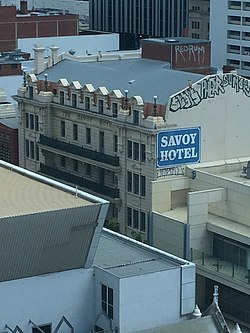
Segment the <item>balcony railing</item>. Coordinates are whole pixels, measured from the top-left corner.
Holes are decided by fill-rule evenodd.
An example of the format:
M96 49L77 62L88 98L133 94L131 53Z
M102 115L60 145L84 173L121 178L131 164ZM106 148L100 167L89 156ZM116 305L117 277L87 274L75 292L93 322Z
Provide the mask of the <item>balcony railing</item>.
M41 164L40 167L40 171L41 173L61 181L69 183L76 186L91 190L93 192L112 198L119 198L119 189L112 188L108 186L80 177L74 175L68 172L66 172Z
M115 156L108 155L100 152L95 151L75 145L70 143L64 142L60 140L51 138L40 134L40 138L39 143L41 145L50 147L60 151L70 153L78 156L83 157L112 166L116 167L119 166L119 157Z
M247 283L245 284L250 284L250 270L219 258L209 255L203 252L199 251L195 249L191 249L191 261L195 263L197 267L202 266L209 271L213 272L217 272L228 277L230 277L240 282Z

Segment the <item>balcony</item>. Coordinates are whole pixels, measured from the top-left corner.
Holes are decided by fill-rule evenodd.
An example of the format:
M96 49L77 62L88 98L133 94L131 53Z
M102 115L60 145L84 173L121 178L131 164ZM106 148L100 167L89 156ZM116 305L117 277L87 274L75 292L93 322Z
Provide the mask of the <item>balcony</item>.
M119 198L119 189L112 188L96 182L76 176L68 172L66 172L41 164L40 167L40 173L58 180L64 182L71 184L71 185L80 187L91 191L92 192L109 197L115 199L115 198Z
M60 140L51 138L43 135L40 135L40 139L38 143L38 145L46 150L48 147L53 149L51 150L59 152L64 152L63 156L64 154L65 156L65 152L72 155L72 157L78 156L78 160L80 156L81 158L83 158L97 162L101 163L100 167L102 167L110 169L110 167L119 167L119 157L109 155L99 152L84 148L70 143L64 142Z
M248 285L250 286L250 270L219 258L217 258L195 249L191 249L191 261L197 265L197 268L203 268L211 273L232 279L233 282Z

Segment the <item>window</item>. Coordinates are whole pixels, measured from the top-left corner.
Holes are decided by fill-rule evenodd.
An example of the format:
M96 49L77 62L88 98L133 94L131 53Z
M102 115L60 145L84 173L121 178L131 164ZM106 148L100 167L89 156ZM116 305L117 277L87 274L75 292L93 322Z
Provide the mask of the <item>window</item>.
M36 156L35 157L36 161L39 161L39 149L36 143L35 148L35 154Z
M39 131L39 116L37 115L35 115L35 131Z
M131 159L133 158L132 142L133 141L128 140L127 143L127 157Z
M90 128L86 128L86 144L91 144L91 129Z
M64 101L65 97L64 91L60 91L59 96L59 103L63 105L64 105Z
M25 113L25 120L26 128L29 128L29 113Z
M118 104L116 103L112 103L112 116L113 118L117 118L118 112Z
M84 101L85 99L85 110L89 111L90 109L90 97L86 96L85 97Z
M113 300L114 296L113 289L106 286L107 285L101 284L101 296L102 308L105 314L107 314L109 318L113 319Z
M133 193L139 195L139 175L137 174L133 174Z
M44 333L51 333L51 326L50 324L48 325L40 325L36 327L32 327L32 333L41 333L41 329Z
M132 193L133 189L132 184L132 172L129 172L128 170L127 175L127 191Z
M142 175L140 177L140 195L145 197L146 195L146 177Z
M133 227L132 226L132 208L128 207L127 208L127 226Z
M32 114L30 114L30 122L29 126L30 124L30 129L33 130L34 130L34 115Z
M64 168L66 167L66 160L65 156L62 156L61 154L60 159L60 166Z
M139 125L139 111L137 110L133 110L133 124L135 125Z
M65 137L65 121L61 121L60 124L60 133L61 137Z
M104 108L104 101L100 99L98 101L98 112L101 114L103 114Z
M200 34L196 33L192 33L192 38L197 39L201 38L200 37Z
M146 178L145 176L130 172L129 170L127 173L127 191L134 194L144 196L145 198L146 194Z
M35 158L35 143L32 141L30 141L30 157L33 161Z
M134 142L130 140L128 140L127 143L127 158L128 158L139 161L144 162L146 161L146 149L145 144L140 144L136 142Z
M200 29L200 22L198 21L192 21L192 29Z
M133 228L135 229L139 229L139 211L134 209L133 210Z
M39 149L37 145L36 143L35 145L35 142L28 140L26 140L25 143L26 157L31 159L34 160L38 161L39 159Z
M99 133L99 152L104 153L104 133L105 132L101 131Z
M133 142L133 159L139 161L139 155L140 157L139 152L139 143L135 142Z
M78 140L78 125L77 124L73 124L73 140L76 141Z
M114 135L113 140L114 148L114 152L118 152L118 136L116 135Z
M26 113L25 116L25 124L26 128L30 129L31 130L39 131L39 117L40 116L36 115L30 113Z
M146 214L144 212L140 212L140 231L145 232L146 228Z
M26 156L28 159L30 155L29 150L30 152L29 147L29 140L26 140Z
M132 207L127 207L127 226L129 227L133 227L131 228L136 229L142 232L145 232L146 230L146 213L142 211L136 209L130 208Z
M79 171L78 160L73 160L75 159L72 160L73 164L73 170L77 172Z
M141 162L145 162L146 158L146 153L145 144L140 144L140 160Z
M29 87L29 98L32 99L33 99L33 87Z
M91 170L92 172L91 165L87 163L85 165L85 169L86 175L91 176Z
M71 98L72 96L72 105L73 107L77 107L77 95L74 93L73 92Z

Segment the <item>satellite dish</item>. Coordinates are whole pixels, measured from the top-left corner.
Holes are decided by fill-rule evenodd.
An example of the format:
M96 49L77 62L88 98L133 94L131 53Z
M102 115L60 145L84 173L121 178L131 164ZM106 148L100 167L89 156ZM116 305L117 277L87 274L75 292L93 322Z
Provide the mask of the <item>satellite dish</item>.
M70 51L69 49L69 54L72 55L74 55L76 51L72 49Z

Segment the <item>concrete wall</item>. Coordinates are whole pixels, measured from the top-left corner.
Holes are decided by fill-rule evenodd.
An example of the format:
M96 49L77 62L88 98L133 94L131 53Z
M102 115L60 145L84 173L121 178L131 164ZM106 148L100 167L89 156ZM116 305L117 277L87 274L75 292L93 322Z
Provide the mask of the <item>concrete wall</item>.
M249 146L245 143L250 141L250 134L248 126L249 115L249 93L250 81L232 73L225 75L220 75L208 76L194 84L191 87L184 90L171 97L168 105L169 109L166 119L170 124L177 124L178 128L197 127L201 127L201 162L221 160L244 157L249 155Z
M128 278L120 280L120 313L119 317L121 333L132 332L139 330L161 326L167 323L169 324L181 320L180 312L181 314L181 277L179 269L170 269L170 270ZM191 302L189 309L191 313L195 302ZM194 279L193 281L193 288L189 285L191 293L194 286Z
M211 66L219 69L217 70L222 70L222 66L226 64L227 40L227 18L228 8L227 10L228 0L210 0L210 28L211 54Z
M55 45L60 48L59 53L63 53L64 52L68 53L71 49L75 51L75 55L78 56L89 54L96 54L100 51L104 52L116 50L119 50L119 34L102 34L100 35L76 36L36 38L28 38L18 39L18 48L19 48L28 52L31 53L31 57L33 57L33 48L35 44L39 45L43 45L46 47L45 56L50 56L51 52L49 48L50 46Z
M161 214L153 213L152 239L152 243L155 247L173 254L184 258L184 243L185 223L179 222L173 219L171 219Z
M2 300L0 307L1 316L0 321L0 329L3 333L6 330L5 323L13 330L17 324L24 332L32 333L32 324L28 324L30 319L37 325L48 324L52 323L52 330L53 332L63 315L66 317L74 328L76 332L88 332L92 329L94 304L94 297L93 269L80 269L76 270L72 270L59 273L50 274L0 283L0 292Z
M250 226L249 218L250 212L249 200L250 192L250 188L243 183L236 182L214 175L209 174L201 171L197 171L197 176L195 180L196 181L192 181L191 186L192 190L202 189L207 188L222 188L226 190L226 195L224 200L217 200L213 203L209 203L208 210L209 212L228 219L233 220L247 226ZM237 167L238 170L238 164Z

